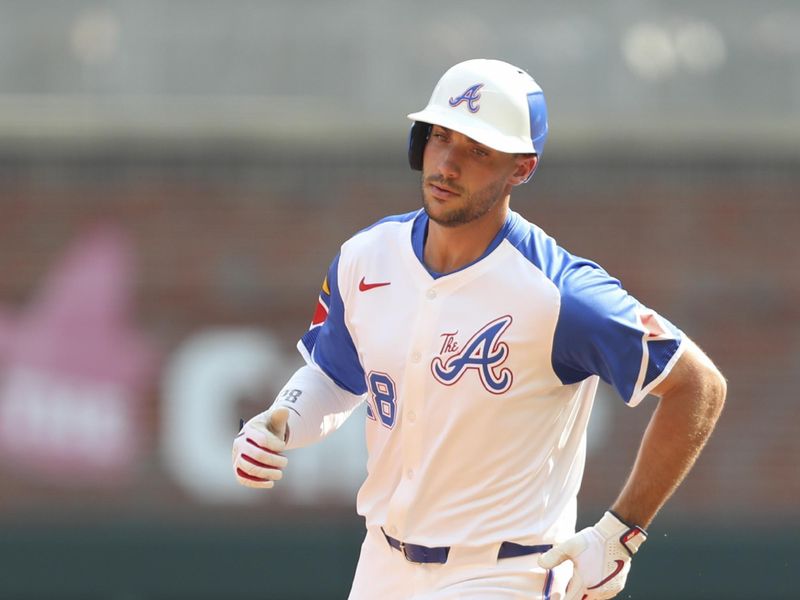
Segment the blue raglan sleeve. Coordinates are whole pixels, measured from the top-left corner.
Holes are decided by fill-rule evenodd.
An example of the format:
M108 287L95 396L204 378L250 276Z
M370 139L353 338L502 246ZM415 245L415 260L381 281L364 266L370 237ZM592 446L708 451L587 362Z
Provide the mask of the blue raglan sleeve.
M298 343L298 347L306 362L319 368L341 388L353 394L360 395L366 393L366 387L362 365L345 321L345 308L339 288L338 269L340 256L337 255L330 267L322 286L317 305L310 327Z
M565 271L559 283L561 294L561 307L554 338L552 360L554 371L564 384L575 383L595 374L615 388L623 399L631 406L638 404L669 372L680 354L683 335L680 330L666 319L640 303L623 289L619 282L594 263L585 261L577 262Z

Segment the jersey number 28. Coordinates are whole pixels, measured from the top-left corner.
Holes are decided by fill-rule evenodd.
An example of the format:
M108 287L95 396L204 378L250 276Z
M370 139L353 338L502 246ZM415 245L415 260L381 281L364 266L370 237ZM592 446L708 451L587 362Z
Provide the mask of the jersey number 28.
M372 371L367 375L368 388L369 396L367 408L367 417L373 420L379 420L386 427L390 429L394 426L396 418L396 387L394 382L388 374L380 372Z

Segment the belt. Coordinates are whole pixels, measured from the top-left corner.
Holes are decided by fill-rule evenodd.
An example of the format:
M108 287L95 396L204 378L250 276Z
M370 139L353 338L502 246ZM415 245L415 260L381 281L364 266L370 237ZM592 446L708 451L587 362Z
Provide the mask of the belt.
M389 536L383 532L389 545L393 548L402 552L407 561L414 563L436 563L443 564L447 562L450 546L436 547L430 547L414 544L405 543ZM523 545L511 542L502 542L498 552L498 559L508 558L546 552L553 546L549 544L537 545Z

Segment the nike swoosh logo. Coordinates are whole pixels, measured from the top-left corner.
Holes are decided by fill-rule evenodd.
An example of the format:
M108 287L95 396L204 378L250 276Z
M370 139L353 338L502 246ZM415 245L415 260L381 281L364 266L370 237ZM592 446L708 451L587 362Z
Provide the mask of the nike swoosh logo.
M364 292L376 288L390 285L390 282L368 283L365 282L365 277L363 277L359 283L359 291Z
M597 584L591 587L586 588L589 590L597 589L617 576L623 568L625 564L623 560L615 560L616 565L616 569L612 573Z

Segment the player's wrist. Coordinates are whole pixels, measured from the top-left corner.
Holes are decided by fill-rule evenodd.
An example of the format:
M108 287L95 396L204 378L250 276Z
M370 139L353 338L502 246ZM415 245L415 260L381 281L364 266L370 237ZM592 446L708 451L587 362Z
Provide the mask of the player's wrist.
M629 528L638 527L638 525L628 518L624 517L616 510L612 508L610 508L606 511L618 520L621 524L625 525Z

